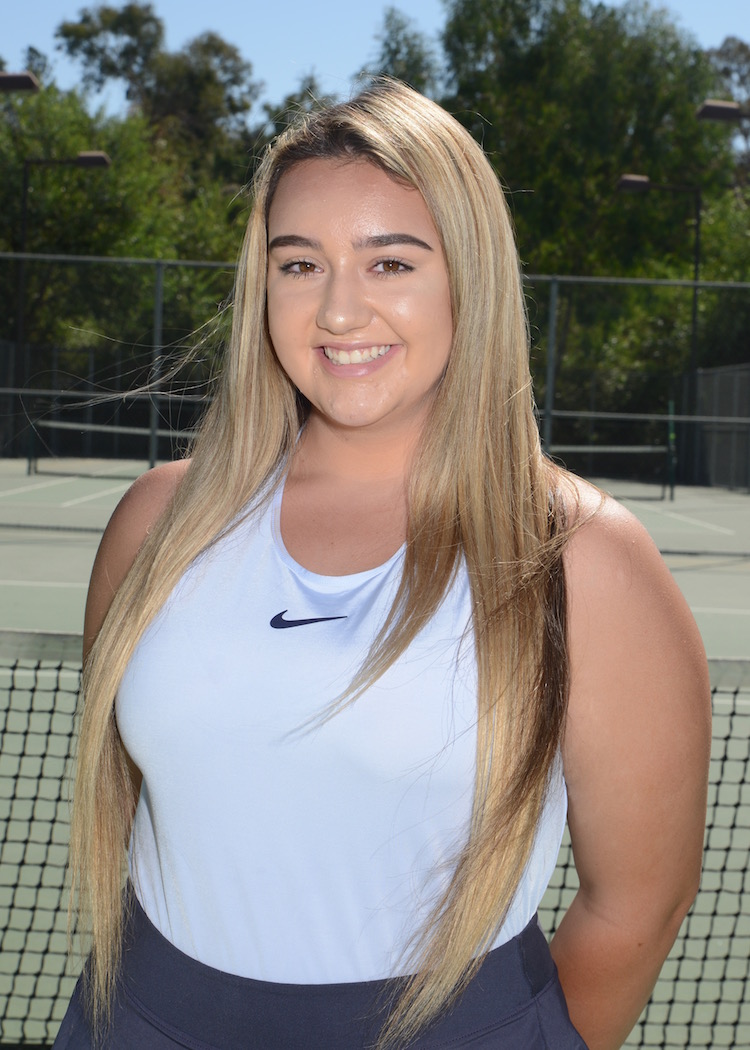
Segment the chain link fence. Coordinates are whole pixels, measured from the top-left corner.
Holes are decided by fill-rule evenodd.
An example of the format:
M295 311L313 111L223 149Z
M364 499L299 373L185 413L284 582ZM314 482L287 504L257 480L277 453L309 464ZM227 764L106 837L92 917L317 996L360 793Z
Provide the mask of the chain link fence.
M576 471L592 476L630 477L651 482L707 484L750 490L750 338L750 282L707 282L557 275L529 275L525 283L532 338L531 365L543 439L548 452ZM0 455L27 456L32 464L40 455L166 459L195 427L210 391L231 317L232 263L0 253L0 290L9 306L4 337L0 342Z

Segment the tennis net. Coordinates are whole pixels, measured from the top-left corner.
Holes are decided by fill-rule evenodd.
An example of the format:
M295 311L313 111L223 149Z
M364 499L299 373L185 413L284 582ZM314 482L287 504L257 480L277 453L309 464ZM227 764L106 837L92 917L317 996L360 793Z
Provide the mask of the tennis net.
M0 828L0 1047L38 1047L51 1045L76 979L66 960L66 860L70 761L73 748L76 697L80 680L80 637L73 635L0 632ZM750 661L712 663L714 721L709 806L702 890L683 926L654 994L626 1047L679 1048L750 1046ZM565 841L553 880L540 910L542 925L551 934L575 892L576 883L569 843Z

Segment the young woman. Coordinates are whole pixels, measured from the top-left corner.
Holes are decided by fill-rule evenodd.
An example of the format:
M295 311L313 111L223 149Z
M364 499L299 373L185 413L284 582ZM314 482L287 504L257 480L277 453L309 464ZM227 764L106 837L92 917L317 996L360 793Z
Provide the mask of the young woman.
M708 690L702 645L689 612L647 535L626 511L543 457L533 412L521 279L507 208L491 167L469 135L438 106L389 81L305 120L280 137L261 165L236 283L232 337L218 390L190 460L153 470L134 485L111 518L94 567L86 617L86 673L72 844L73 885L93 935L92 953L55 1045L57 1050L191 1047L352 1050L369 1047L614 1050L636 1021L698 886L710 735ZM555 864L566 813L581 887L548 948L534 915Z

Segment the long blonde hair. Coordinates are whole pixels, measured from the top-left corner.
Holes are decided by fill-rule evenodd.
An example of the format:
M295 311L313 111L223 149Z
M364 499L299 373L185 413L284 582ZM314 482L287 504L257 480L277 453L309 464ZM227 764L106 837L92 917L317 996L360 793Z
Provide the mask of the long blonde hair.
M86 664L71 847L73 886L81 913L88 916L93 944L89 972L90 1005L95 1024L106 1020L121 950L123 861L137 801L114 716L114 700L122 674L141 635L189 565L247 505L262 499L288 457L305 414L305 404L279 366L268 336L265 314L268 209L279 181L294 164L311 157L364 158L421 192L442 240L450 281L454 327L452 350L410 475L406 553L401 583L389 616L346 695L350 702L391 665L435 612L462 558L470 577L478 674L477 764L471 825L449 885L408 958L411 974L381 1035L382 1045L405 1044L457 996L474 973L508 909L529 856L564 725L568 684L561 546L565 538L557 472L542 455L534 413L528 365L528 336L519 265L507 204L487 159L468 133L441 108L396 81L374 83L354 99L308 116L282 134L265 156L254 180L254 205L238 264L231 339L219 385L194 447L192 461L170 509L148 537L116 596Z

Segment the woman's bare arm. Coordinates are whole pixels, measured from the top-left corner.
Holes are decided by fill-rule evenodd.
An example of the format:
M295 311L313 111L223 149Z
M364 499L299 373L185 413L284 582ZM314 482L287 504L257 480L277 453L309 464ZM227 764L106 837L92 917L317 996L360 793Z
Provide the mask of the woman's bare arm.
M569 824L580 888L551 943L572 1019L591 1050L613 1050L620 1047L640 1015L699 884L706 806L707 775L710 747L710 695L704 651L698 630L683 598L654 545L638 521L611 500L573 537L566 556L571 664L571 697L563 754L569 797Z
M123 581L149 531L168 507L187 468L189 460L166 464L149 471L137 479L125 494L112 515L102 538L93 566L87 598L84 623L83 651L85 660L98 634L116 592Z

